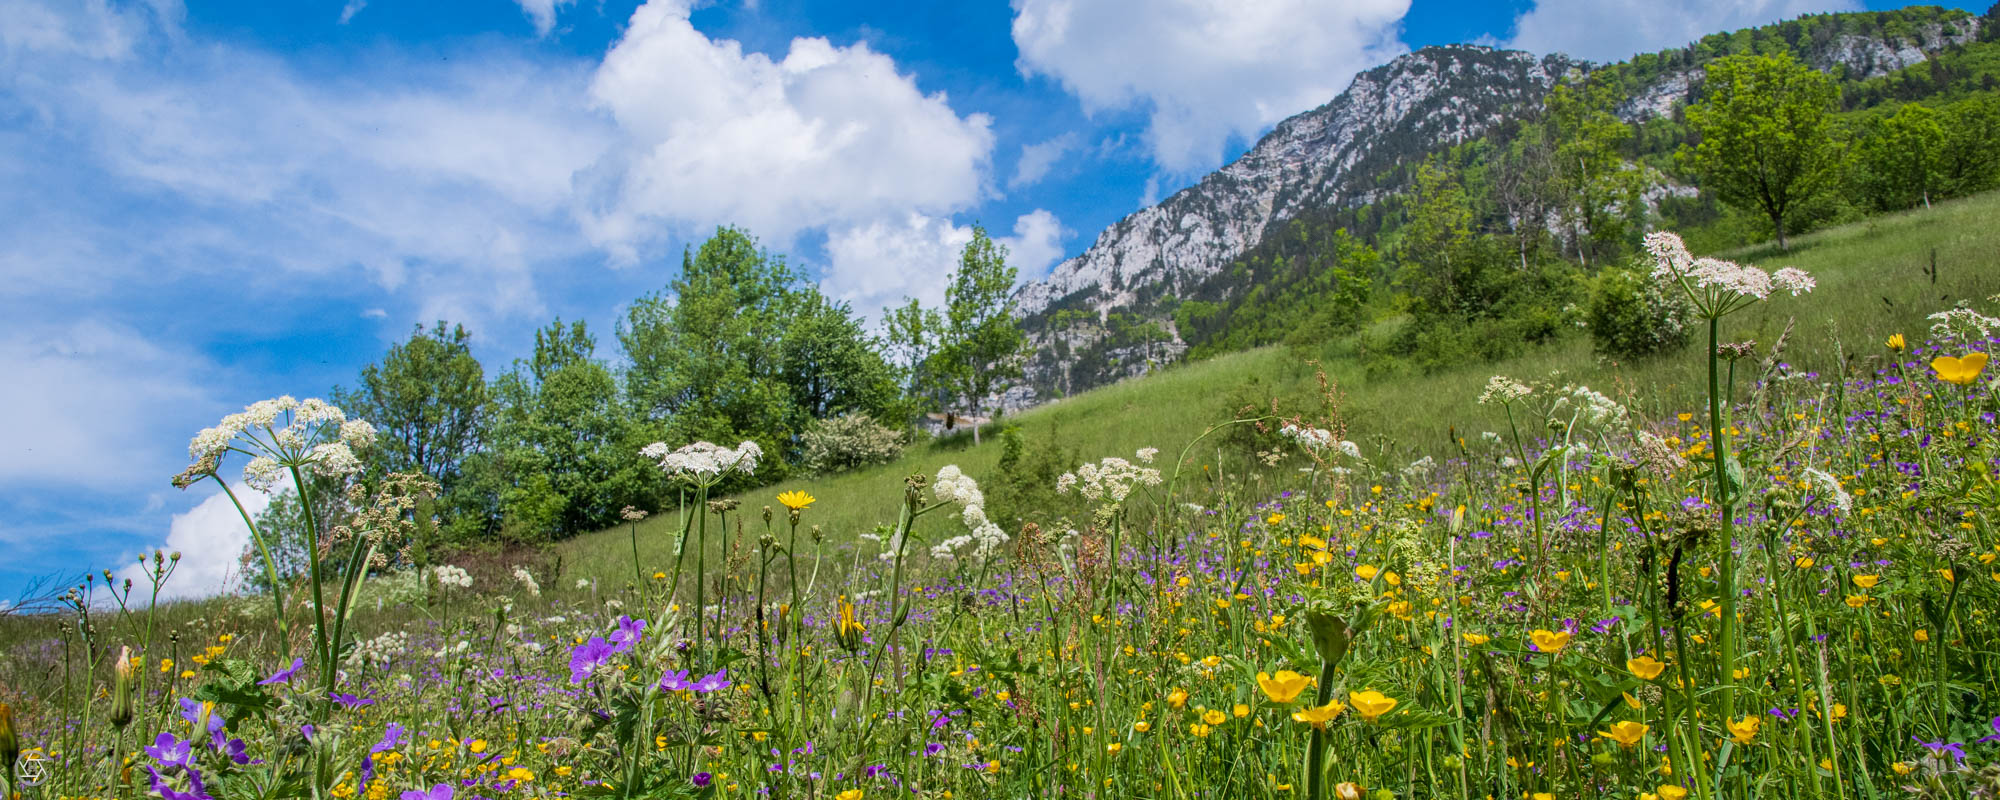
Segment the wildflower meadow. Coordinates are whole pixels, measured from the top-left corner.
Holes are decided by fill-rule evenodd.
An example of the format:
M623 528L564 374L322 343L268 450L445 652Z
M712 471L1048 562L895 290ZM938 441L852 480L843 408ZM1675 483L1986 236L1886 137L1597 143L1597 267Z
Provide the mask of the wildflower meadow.
M1732 315L1759 304L1809 303L1814 277L1692 257L1670 233L1646 239L1657 287L1685 296L1706 343L1676 357L1702 360L1707 402L1656 417L1640 413L1634 391L1502 374L1460 403L1448 452L1410 462L1374 445L1328 384L1321 414L1222 418L1178 449L1096 454L1053 481L1068 524L1006 526L989 516L981 477L952 466L875 487L899 498L895 517L874 530L828 530L815 519L832 499L805 489L749 499L716 488L760 466L757 443L659 442L629 456L669 477L680 501L641 552L641 512L628 512L631 562L619 575L574 580L544 565L401 563L435 484L410 474L353 483L338 526L306 518L302 578L281 576L274 540L254 526L247 570L265 583L191 618L157 602L179 555L146 555L147 583L84 582L1 665L0 756L11 796L214 798L774 797L779 798L1614 798L1623 799L2000 797L2000 542L1995 349L2000 322L1969 306L1939 310L1928 329L1887 330L1836 373L1793 370L1776 345L1732 340ZM195 436L181 484L292 486L303 498L355 470L376 429L319 400L258 402ZM1249 461L1219 457L1216 442L1252 430L1276 443Z

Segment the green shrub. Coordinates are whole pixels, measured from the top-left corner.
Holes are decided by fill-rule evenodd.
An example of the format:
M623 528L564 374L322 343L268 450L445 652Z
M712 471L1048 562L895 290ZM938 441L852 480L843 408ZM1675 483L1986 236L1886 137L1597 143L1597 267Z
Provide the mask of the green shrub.
M898 457L907 443L907 433L882 426L866 414L856 413L816 421L802 436L804 462L808 469L819 474L831 474L861 467L889 463Z
M1641 266L1620 269L1607 269L1591 281L1587 311L1587 322L1596 350L1603 355L1616 358L1639 358L1671 351L1685 345L1689 334L1688 326L1692 311L1684 297L1659 285Z

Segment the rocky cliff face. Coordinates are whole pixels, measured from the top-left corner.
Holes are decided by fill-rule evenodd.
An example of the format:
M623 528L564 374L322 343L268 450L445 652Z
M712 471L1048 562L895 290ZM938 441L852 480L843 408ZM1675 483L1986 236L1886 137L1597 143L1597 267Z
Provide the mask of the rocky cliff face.
M1023 286L1018 297L1021 314L1031 318L1055 308L1087 308L1102 312L1132 305L1142 290L1168 293L1198 281L1257 243L1267 226L1306 209L1347 200L1343 191L1361 173L1477 136L1524 105L1537 103L1555 80L1581 65L1561 56L1538 57L1527 53L1470 46L1424 48L1357 76L1351 86L1332 102L1284 121L1241 158L1156 205L1136 212L1105 230L1083 254L1060 263L1046 280Z
M1047 279L1022 286L1016 299L1036 353L1028 365L1026 386L1013 388L1002 401L1012 409L1146 372L1178 358L1186 350L1160 302L1183 295L1257 244L1271 227L1311 209L1360 205L1378 199L1375 178L1404 163L1481 135L1538 103L1557 81L1592 67L1565 57L1460 45L1425 48L1358 75L1345 91L1325 105L1283 121L1239 159L1155 205L1135 212L1103 231L1086 251L1057 265ZM1921 26L1915 34L1891 39L1848 34L1802 45L1803 61L1823 70L1845 69L1853 79L1877 76L1923 62L1932 52L1976 39L1981 20L1969 17ZM1618 111L1629 122L1669 113L1700 87L1702 68L1664 74L1636 92ZM1165 336L1128 336L1132 321L1118 322L1119 314L1156 326Z

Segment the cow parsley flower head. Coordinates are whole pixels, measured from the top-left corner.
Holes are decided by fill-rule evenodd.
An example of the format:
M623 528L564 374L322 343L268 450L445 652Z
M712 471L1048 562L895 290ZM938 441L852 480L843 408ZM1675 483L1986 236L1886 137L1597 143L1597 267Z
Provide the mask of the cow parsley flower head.
M472 578L466 570L454 565L443 565L433 568L434 575L439 585L464 589L472 586Z
M1156 486L1162 483L1162 475L1158 469L1138 465L1119 457L1107 457L1095 463L1086 463L1058 478L1057 488L1064 495L1073 490L1092 501L1106 501L1105 510L1114 510L1128 498L1133 490L1140 486Z
M1491 377L1478 399L1478 403L1484 405L1497 404L1506 405L1530 395L1533 391L1529 386L1506 376L1496 375Z
M657 462L658 466L672 476L703 485L712 485L725 475L732 472L752 475L763 452L755 442L744 441L734 448L723 447L706 441L700 441L672 450L664 442L655 442L640 449L641 456Z
M1330 430L1298 425L1287 422L1280 429L1280 435L1293 441L1310 450L1318 450L1331 446L1336 439Z
M1586 424L1599 425L1623 422L1627 416L1627 410L1612 399L1585 386L1579 385L1565 386L1563 397L1559 401L1559 405L1574 404L1579 419Z
M231 449L252 456L245 468L245 480L260 490L271 491L289 468L298 468L313 474L341 478L360 472L363 465L357 453L374 444L375 428L363 420L350 420L340 408L317 398L300 401L287 396L252 403L241 412L226 416L216 425L203 430L190 439L189 454L193 465L175 483L183 487L202 475L209 474Z
M940 469L931 485L932 494L937 501L943 503L951 503L970 508L984 505L983 493L974 479L966 475L955 465L947 465Z
M1933 322L1931 330L1934 337L1941 340L1966 344L1985 341L1993 336L1996 330L2000 330L2000 319L1989 317L1962 305L1949 310L1935 313L1926 317Z
M1654 259L1653 278L1660 286L1681 288L1706 318L1714 319L1769 297L1776 288L1797 296L1814 289L1817 283L1809 274L1796 268L1781 268L1775 273L1721 259L1693 257L1677 235L1662 231L1647 235L1644 240L1645 248Z
M283 467L274 458L259 455L253 458L244 466L243 481L258 491L268 493L274 490L279 482L285 475Z

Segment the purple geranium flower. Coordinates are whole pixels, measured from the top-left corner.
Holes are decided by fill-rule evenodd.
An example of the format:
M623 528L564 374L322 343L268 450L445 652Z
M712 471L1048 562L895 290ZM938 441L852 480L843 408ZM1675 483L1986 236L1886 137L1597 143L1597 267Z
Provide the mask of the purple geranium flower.
M1955 763L1962 764L1966 757L1962 744L1940 740L1935 742L1925 742L1913 735L1912 739L1928 750L1933 757L1942 758L1948 754L1955 758Z
M349 693L333 693L328 696L333 702L344 708L352 709L372 705L377 701L371 698L365 698Z
M617 621L617 629L610 635L609 640L613 646L612 654L622 654L639 642L648 623L643 619L635 619L625 614Z
M429 791L419 790L411 790L403 792L400 796L400 800L453 800L455 790L448 784L441 783L434 785Z
M219 732L223 726L221 715L214 713L213 704L181 697L178 701L181 708L181 716L199 731L213 734Z
M613 646L602 637L592 637L589 641L573 648L570 662L571 683L580 683L598 666L604 663L616 652Z
M1991 722L1991 726L1995 733L1977 740L1982 743L2000 741L2000 717L1994 717Z
M186 742L180 741L170 733L162 732L157 736L155 744L146 748L145 752L159 762L162 766L173 767L189 767L192 753L191 740Z
M263 680L257 683L261 686L267 686L289 682L303 668L303 658L295 658L291 666L280 670Z
M659 688L664 691L680 691L692 689L692 685L688 680L688 670L670 670L663 675L658 684Z
M713 673L703 677L689 688L696 693L706 693L718 691L725 689L732 685L726 678L726 668L722 668Z
M241 738L231 738L221 750L230 760L239 765L246 765L263 763L262 760L252 760L247 753L247 746Z
M192 768L185 770L189 781L189 788L186 792L178 789L154 768L149 766L151 789L165 800L215 800L205 790L200 773Z

